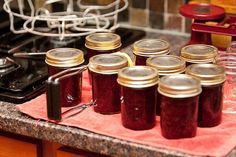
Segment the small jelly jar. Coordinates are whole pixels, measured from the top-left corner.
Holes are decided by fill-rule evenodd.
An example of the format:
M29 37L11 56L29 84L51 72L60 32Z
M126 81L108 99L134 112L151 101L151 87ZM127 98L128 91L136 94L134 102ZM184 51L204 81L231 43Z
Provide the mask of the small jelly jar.
M168 139L188 138L196 136L197 128L198 104L199 99L199 95L201 92L201 85L199 80L191 76L184 74L173 74L175 75L170 75L162 77L159 82L158 91L162 96L161 101L161 117L160 115L161 132L164 137Z
M186 61L186 64L187 66L191 64L200 63L213 63L214 61L214 59L218 53L218 49L215 47L211 45L199 44L191 44L193 45L188 45L182 48L180 56Z
M222 116L223 100L223 85L226 79L226 76L224 68L218 65L212 64L195 64L188 66L186 69L186 74L190 75L197 78L201 81L202 88L202 92L200 95L199 101L198 122L198 126L201 127L211 127L216 126L221 123Z
M156 56L168 54L170 46L168 42L163 40L157 39L141 39L143 40L136 41L133 45L133 53L135 56L135 64L138 65L146 65L146 60L147 58Z
M122 68L118 73L118 77L117 81L121 86L121 113L122 123L124 127L134 130L143 130L150 129L155 126L156 120L156 111L155 107L156 103L156 98L158 79L158 73L156 69L151 67L145 66L131 66L133 67Z
M46 53L46 57L45 62L47 63L48 67L49 76L53 76L58 74L58 73L63 71L67 69L74 68L80 66L84 61L83 53L81 50L72 48L57 48L55 49L50 50ZM61 107L70 107L78 104L81 100L82 80L82 73L78 73L80 74L72 75L67 76L69 77L64 77L59 81L60 83L60 101Z
M186 67L184 59L181 58L181 57L173 55L163 55L159 56L148 58L146 62L147 66L150 66L155 68L159 71L158 72L160 78L167 75L170 75L184 73L185 71L185 67ZM156 113L157 115L161 115L160 114L161 96L160 93L157 92L157 96Z
M117 82L117 76L118 70L119 70L129 65L126 57L115 54L99 54L101 55L96 55L90 58L89 63L89 68L91 76L92 86L92 93L93 101L97 102L96 103L94 107L94 111L103 114L112 114L120 112L120 87L118 83Z
M87 50L87 54L88 58L90 58L96 55L101 54L107 53L111 53L119 51L122 44L121 43L121 39L119 35L112 33L95 33L88 35L85 40L85 46Z

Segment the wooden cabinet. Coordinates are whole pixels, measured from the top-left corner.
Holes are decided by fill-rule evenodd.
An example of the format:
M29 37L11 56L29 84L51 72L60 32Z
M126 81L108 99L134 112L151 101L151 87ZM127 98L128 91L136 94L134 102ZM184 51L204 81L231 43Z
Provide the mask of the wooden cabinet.
M109 156L102 155L95 153L87 151L72 148L56 143L53 142L40 140L20 135L18 135L1 131L0 132L0 157L107 157Z
M42 157L41 148L41 142L38 140L29 138L24 136L16 135L4 132L0 132L0 157Z
M95 153L90 152L82 150L74 149L67 147L62 147L58 149L57 149L56 153L56 157L107 157L109 156L102 155Z

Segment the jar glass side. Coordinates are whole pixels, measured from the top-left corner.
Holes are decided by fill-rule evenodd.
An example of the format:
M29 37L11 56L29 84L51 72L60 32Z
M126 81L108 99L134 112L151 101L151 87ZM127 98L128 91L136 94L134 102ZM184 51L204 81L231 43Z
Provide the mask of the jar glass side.
M223 83L221 84L209 86L202 86L202 93L200 94L199 103L198 122L198 126L201 127L213 127L219 125L221 122L222 117L223 99Z
M197 128L198 105L199 97L198 95L193 97L183 98L173 98L162 95L161 102L161 115L160 119L161 131L162 134L165 138L170 139L188 138L196 136Z
M92 84L92 95L93 99L96 103L96 105L94 107L94 111L103 114L110 114L119 113L120 111L120 87L117 82L117 74L104 74L96 73L92 71L90 71Z
M143 130L150 129L154 127L156 122L156 108L155 110L156 104L156 95L157 85L152 86L144 88L133 88L129 87L121 86L121 113L122 123L124 127L134 130Z

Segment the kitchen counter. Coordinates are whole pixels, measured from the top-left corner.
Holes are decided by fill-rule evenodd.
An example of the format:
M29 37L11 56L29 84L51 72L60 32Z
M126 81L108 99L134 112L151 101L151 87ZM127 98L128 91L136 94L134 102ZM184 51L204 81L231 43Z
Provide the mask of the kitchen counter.
M4 102L0 102L0 129L5 131L28 136L35 138L49 141L56 142L72 147L86 150L98 153L114 156L140 156L144 157L163 156L191 156L190 154L186 154L179 152L171 150L163 149L158 148L126 141L98 134L92 132L77 128L59 125L52 123L39 120L35 120L30 117L25 115L21 113L16 109L14 104ZM158 38L166 40L171 43L171 53L178 54L179 52L180 46L184 45L187 41L188 37L155 33L147 33L146 37L154 38ZM236 149L229 154L229 156L236 156ZM121 50L130 53L130 47Z

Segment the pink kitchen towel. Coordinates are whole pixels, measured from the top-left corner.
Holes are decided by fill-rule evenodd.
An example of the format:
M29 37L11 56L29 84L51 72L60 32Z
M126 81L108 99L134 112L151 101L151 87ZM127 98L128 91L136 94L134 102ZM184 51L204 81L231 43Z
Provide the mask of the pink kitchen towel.
M223 156L227 155L230 151L236 147L236 114L223 114L223 119L221 124L215 127L209 128L198 128L196 137L192 138L181 139L175 140L168 140L161 136L160 121L158 115L156 118L157 122L156 126L152 129L143 131L135 131L124 128L121 123L121 114L107 115L102 115L93 111L93 108L87 108L81 113L69 118L64 118L61 122L50 121L53 123L57 123L61 125L71 126L79 128L88 130L93 132L137 143L148 145L153 147L169 149L191 154L192 155L217 156ZM46 102L46 95L44 94L30 101L20 105L16 106L19 111L30 116L35 119L39 119L49 121L47 117ZM82 102L81 104L89 102L91 99L91 87L89 84L88 77L87 73L83 77L83 87Z

